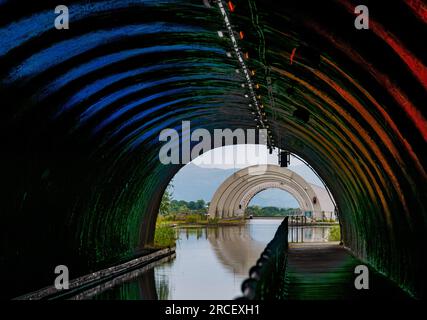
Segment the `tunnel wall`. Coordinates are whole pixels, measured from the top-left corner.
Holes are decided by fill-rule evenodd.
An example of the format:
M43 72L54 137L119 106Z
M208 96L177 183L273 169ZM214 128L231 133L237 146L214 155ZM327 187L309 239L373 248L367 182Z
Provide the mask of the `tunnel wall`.
M244 81L235 57L226 55L231 51L229 39L218 37L217 31L225 28L217 7L208 8L200 1L62 1L70 9L70 30L54 29L54 1L23 2L8 0L0 2L0 96L2 100L0 133L2 140L0 165L1 265L2 297L12 297L53 283L55 265L66 264L74 277L139 254L153 239L154 225L162 193L180 165L163 166L158 159L160 131L165 128L179 128L182 120L191 120L192 128L256 128L242 85ZM235 0L235 11L229 13L234 26L246 34L239 44L249 58L246 63L255 73L252 80L259 84L258 99L264 105L276 146L290 151L306 159L327 183L338 205L345 243L353 252L416 296L423 297L426 286L425 267L426 197L425 144L427 136L425 108L427 82L425 50L422 39L426 38L426 7L423 1L388 1L386 9L377 1L365 1L371 11L370 30L358 31L353 26L355 1L340 0L324 2L303 0L278 4L273 1Z

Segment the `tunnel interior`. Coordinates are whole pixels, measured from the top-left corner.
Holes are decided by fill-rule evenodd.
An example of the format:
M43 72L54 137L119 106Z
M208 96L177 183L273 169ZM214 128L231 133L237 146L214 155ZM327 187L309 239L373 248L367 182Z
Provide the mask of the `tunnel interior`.
M260 125L260 118L255 120L244 77L226 30L223 17L215 1L185 0L62 1L69 9L69 29L57 30L54 25L56 1L47 0L30 2L0 0L0 67L1 127L0 192L2 296L9 298L52 284L55 265L67 264L72 278L139 255L152 240L160 200L165 189L181 165L164 165L159 162L159 133L166 128L180 129L182 121L190 121L193 129L203 128L212 132L215 128L252 129ZM268 127L270 145L294 153L307 160L329 187L337 204L345 243L352 252L416 297L425 297L426 275L425 234L427 230L425 152L427 133L425 114L427 97L426 4L420 0L364 1L370 12L370 30L357 30L354 26L356 0L309 1L236 0L222 1L233 25L256 91L256 98Z

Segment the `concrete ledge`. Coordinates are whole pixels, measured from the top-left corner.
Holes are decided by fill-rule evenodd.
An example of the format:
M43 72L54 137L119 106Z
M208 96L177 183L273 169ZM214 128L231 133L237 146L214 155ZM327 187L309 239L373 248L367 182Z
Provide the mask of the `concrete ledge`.
M147 264L137 269L118 276L110 280L104 281L101 284L97 285L73 295L66 299L73 300L85 300L90 299L108 290L113 288L118 285L122 283L130 281L139 277L146 272L151 269L166 262L170 261L176 257L175 252L173 254L154 261Z
M82 291L118 276L142 267L148 264L163 258L175 254L175 248L167 248L165 249L159 250L152 253L115 266L91 273L69 281L69 290L57 290L53 285L15 298L12 300L37 300L64 297L72 295Z

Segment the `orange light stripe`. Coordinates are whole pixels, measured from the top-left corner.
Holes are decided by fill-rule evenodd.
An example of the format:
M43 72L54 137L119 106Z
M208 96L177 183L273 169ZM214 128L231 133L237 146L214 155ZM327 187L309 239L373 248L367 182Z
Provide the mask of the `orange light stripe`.
M234 12L235 10L235 5L230 1L228 1L228 5L230 12Z
M290 60L291 66L293 64L294 56L295 58L296 48L293 48L290 58Z
M403 44L389 32L386 32L384 28L381 24L370 18L369 25L370 23L370 27L377 36L383 39L404 62L424 87L427 91L427 67L416 57L409 50L405 48ZM340 2L349 12L353 14L354 12L354 5L347 1Z
M349 140L344 136L342 132L345 132L350 138L354 145L358 146L359 148L365 148L358 142L358 138L354 136L353 132L348 130L335 115L331 113L323 107L323 104L319 103L308 94L303 94L306 101L315 106L325 114L327 118L333 120L326 123L324 121L322 124L324 128L327 128L324 135L328 137L331 141L333 140L337 145L341 145L341 150L336 150L336 153L331 153L329 154L340 155L341 152L345 153L346 159L353 159L352 153L356 155L357 151L350 144L344 143ZM390 225L391 221L390 210L382 190L388 189L389 185L384 183L384 180L380 179L383 187L380 187L377 181L368 167L361 168L358 162L352 162L352 165L357 172L357 176L361 177L364 184L364 188L368 189L368 193L373 199L377 199L379 197L381 203L386 213L386 222ZM320 127L321 128L317 128L319 132L323 132L324 129ZM330 141L322 141L321 143L326 145ZM314 145L318 145L319 141L314 140ZM382 175L378 173L375 166L374 168L380 178ZM366 174L370 178L372 182L367 179ZM288 131L292 124L287 127ZM319 140L319 135L316 135L317 139ZM339 139L335 139L334 136L339 137ZM330 125L335 122L335 126ZM347 152L347 149L352 152L351 153ZM333 135L329 134L333 131ZM379 193L377 198L376 193ZM372 161L369 156L368 159Z
M368 193L370 197L374 200L379 198L385 213L385 220L390 229L392 228L392 219L390 213L390 209L383 193L384 188L380 188L369 169L368 167L362 168L357 161L350 160L353 158L346 148L340 148L339 150L331 144L331 140L335 141L335 145L342 145L344 138L337 130L337 136L340 136L341 140L334 139L326 129L330 123L324 123L317 129L324 134L316 135L315 136L314 131L297 130L294 123L290 123L286 128L286 131L295 132L295 136L303 136L310 142L309 145L316 149L318 154L323 154L326 160L332 155L334 155L334 162L338 162L338 167L343 174L343 183L350 181L354 183L357 180L353 177L358 177L362 179L363 185L357 185L349 189L353 189L356 187ZM314 100L309 98L313 103L323 109L323 107ZM372 181L372 184L366 177L367 172ZM328 130L334 131L338 128L333 128L329 127ZM315 147L321 145L323 148L317 148ZM341 153L345 153L345 159L343 156ZM347 146L351 149L351 146Z
M383 166L384 169L387 173L400 197L402 204L405 208L405 212L409 215L409 211L406 204L406 201L403 195L398 181L387 162L374 142L364 129L360 126L358 122L354 119L342 108L325 94L303 80L284 70L279 69L275 67L271 69L289 78L298 82L318 97L331 106L353 126L363 139L364 142L368 144ZM383 186L387 185L375 163L371 157L370 154L362 143L344 126L341 127L357 146L362 153L369 162L376 172Z
M423 175L424 179L427 179L427 175L417 156L413 150L411 146L406 139L404 139L400 131L397 126L386 111L384 109L375 99L370 93L361 86L353 79L346 73L334 63L327 58L322 56L322 60L323 60L337 71L349 81L363 93L372 104L376 106L377 109L381 114L384 118L386 122L391 128L400 141L408 152L410 156L414 161L417 168L419 172Z
M320 71L309 68L316 76L327 84L335 91L344 99L357 110L362 117L369 123L393 155L394 158L398 161L401 166L404 166L404 162L402 160L398 151L389 137L375 119L360 103L352 94L341 87L335 81L330 78L325 74L320 72Z
M427 3L423 1L419 0L405 0L406 4L412 9L415 14L419 18L425 23L427 23Z
M322 29L322 27L317 24L310 22L305 23L333 44L364 69L371 74L376 81L381 85L384 86L397 103L401 106L423 137L426 142L427 140L427 122L420 112L409 100L402 91L393 84L388 77L377 70L362 57L358 53L353 51L344 41L330 36L328 32Z

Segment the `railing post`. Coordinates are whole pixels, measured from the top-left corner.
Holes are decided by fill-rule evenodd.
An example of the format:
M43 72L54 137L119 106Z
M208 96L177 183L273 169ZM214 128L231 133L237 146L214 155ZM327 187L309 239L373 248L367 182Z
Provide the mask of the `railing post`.
M249 278L242 283L242 289L243 297L239 299L257 300L276 299L283 297L284 280L286 268L288 247L288 230L289 218L285 216L285 218L278 228L273 239L269 242L254 266L249 271Z

